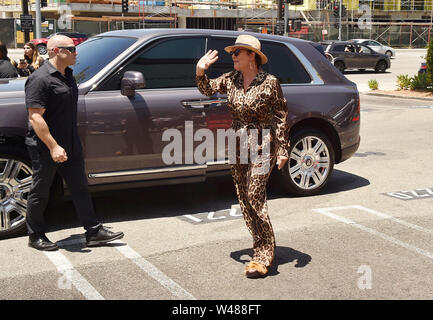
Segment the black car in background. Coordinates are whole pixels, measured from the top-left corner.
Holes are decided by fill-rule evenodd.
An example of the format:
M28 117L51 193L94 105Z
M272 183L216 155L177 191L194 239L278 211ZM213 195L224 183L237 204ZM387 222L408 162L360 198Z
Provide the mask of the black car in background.
M357 69L364 72L367 69L373 69L377 72L384 72L391 67L390 59L387 55L378 53L367 46L362 44L351 42L336 41L332 42L321 42L322 46L329 61L342 73L348 69Z

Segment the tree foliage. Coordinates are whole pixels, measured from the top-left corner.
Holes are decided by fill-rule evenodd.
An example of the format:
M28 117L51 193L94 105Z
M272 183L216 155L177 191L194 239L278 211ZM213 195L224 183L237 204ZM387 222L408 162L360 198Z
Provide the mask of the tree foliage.
M426 62L427 66L426 77L428 83L431 87L433 84L433 39L429 42L427 51Z

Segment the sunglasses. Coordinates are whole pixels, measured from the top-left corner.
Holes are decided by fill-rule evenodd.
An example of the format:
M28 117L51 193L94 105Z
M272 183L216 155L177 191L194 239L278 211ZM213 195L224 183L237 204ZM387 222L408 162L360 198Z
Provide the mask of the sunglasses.
M239 49L236 49L230 52L230 55L234 55L236 58L240 53L241 49L237 48Z
M69 51L71 53L75 53L76 51L76 47L74 46L58 46L60 47L56 47L60 49L65 49Z

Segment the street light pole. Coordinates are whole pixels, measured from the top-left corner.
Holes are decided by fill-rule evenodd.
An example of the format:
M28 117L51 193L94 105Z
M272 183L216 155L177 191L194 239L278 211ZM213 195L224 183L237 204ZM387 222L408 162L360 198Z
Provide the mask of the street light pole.
M286 1L284 5L285 5L284 10L285 10L284 15L284 36L288 36L288 31L290 30L287 30L287 26L289 17L289 3Z
M41 1L39 0L35 0L35 10L36 14L35 25L36 23L35 29L36 33L35 38L41 38Z
M339 11L339 31L338 40L341 41L341 32L342 24L341 26L342 10L342 0L340 0Z
M23 15L29 15L28 4L28 0L21 0L22 8ZM30 41L29 31L25 30L27 31L24 31L24 43L26 43Z

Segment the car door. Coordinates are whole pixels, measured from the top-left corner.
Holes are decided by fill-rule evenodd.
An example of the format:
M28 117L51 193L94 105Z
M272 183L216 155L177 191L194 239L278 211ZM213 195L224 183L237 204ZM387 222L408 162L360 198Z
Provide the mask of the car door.
M209 159L208 168L209 171L215 171L224 167L222 166L228 163L228 139L221 140L218 144L218 129L220 133L224 133L231 128L232 118L227 106L227 95L225 94L216 93L216 94L210 98L217 100L218 98L220 103L214 105L206 110L207 128L213 132L215 138L214 142L214 157L213 162ZM218 60L205 72L210 79L215 79L225 73L233 71L233 62L230 54L225 51L224 48L231 45L235 42L236 37L222 36L213 36L209 38L207 50L218 50Z
M378 54L374 51L373 51L368 47L364 45L359 45L359 47L358 51L362 51L358 54L359 58L359 62L360 66L365 69L369 68L373 68L376 66Z
M192 153L198 142L193 141L194 131L206 127L204 108L209 104L201 103L203 97L196 88L195 79L195 67L198 60L205 52L206 40L204 36L178 36L156 40L146 45L136 54L111 73L100 86L85 96L87 120L86 149L86 161L90 184L108 183L169 178L187 176L204 176L207 164L195 164ZM134 97L123 96L120 91L121 78L126 71L137 71L142 73L146 84L144 89L137 89Z
M359 68L359 58L356 49L356 45L354 44L345 44L344 59L346 67L347 68Z

